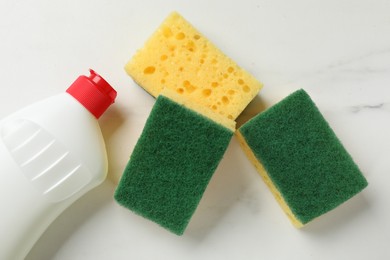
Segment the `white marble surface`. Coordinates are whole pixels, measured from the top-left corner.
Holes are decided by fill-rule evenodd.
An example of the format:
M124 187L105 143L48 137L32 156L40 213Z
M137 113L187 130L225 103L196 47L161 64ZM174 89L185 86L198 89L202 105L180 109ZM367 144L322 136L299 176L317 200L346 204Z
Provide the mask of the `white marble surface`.
M89 193L67 210L54 222L32 250L26 259L288 259L390 259L390 136L390 2L366 0L290 1L272 0L254 1L167 1L74 1L12 1L0 0L0 73L1 77L0 118L28 104L63 91L80 74L84 74L91 67L104 76L119 92L117 103L100 120L107 145L110 162L109 178L103 185ZM234 139L212 180L185 234L180 238L117 205L112 198L113 191L153 104L153 99L139 89L125 73L122 67L160 23L173 10L177 10L225 52L264 83L265 87L241 117L241 121L270 106L298 88L304 88L311 96L364 173L369 182L368 188L342 206L316 220L300 231L291 225L254 169L247 160Z

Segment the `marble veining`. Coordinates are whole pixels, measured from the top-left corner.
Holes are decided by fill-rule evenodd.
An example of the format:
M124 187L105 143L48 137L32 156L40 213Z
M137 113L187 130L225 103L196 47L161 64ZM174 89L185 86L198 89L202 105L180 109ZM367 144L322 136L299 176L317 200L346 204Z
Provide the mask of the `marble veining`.
M366 53L354 55L354 56L348 59L341 59L336 61L327 66L328 69L332 69L348 65L354 63L359 63L368 59L373 58L379 57L387 55L390 55L390 48L386 48L382 49L375 49ZM378 69L366 68L368 69L363 71L367 72L374 71L378 72L378 71ZM390 66L379 71L382 72L390 71Z
M377 103L379 104L364 105L360 105L352 106L350 107L350 111L353 113L358 113L362 111L367 110L373 111L380 110L382 111L390 109L389 108L389 103Z

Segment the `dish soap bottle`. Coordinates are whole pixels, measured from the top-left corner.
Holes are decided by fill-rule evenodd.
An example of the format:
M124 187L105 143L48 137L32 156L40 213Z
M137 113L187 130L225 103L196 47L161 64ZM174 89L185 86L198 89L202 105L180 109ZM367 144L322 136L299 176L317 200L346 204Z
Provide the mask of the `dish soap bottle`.
M2 208L0 224L0 259L23 259L47 227L62 211L88 191L104 181L108 170L105 146L99 125L97 120L115 100L117 93L104 79L91 69L89 76L81 76L63 93L38 102L15 113L0 121L0 204Z

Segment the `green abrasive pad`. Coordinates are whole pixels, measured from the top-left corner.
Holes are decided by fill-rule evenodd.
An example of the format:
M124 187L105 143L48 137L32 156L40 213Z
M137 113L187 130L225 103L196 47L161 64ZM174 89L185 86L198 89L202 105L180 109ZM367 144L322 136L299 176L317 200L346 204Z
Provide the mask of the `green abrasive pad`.
M303 90L298 90L274 106L261 113L239 128L239 133L251 150L256 158L264 168L269 178L284 200L297 220L302 224L306 223L338 206L359 192L367 186L367 182L359 169L307 93Z
M233 131L183 106L164 96L159 95L129 161L115 193L115 198L118 203L155 222L176 234L182 235L197 206L233 135Z

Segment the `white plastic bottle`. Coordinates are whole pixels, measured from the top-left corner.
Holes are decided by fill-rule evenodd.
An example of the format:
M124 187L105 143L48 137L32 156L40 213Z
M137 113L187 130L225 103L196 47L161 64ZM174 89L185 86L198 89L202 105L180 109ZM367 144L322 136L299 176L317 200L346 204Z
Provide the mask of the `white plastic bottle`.
M11 260L24 258L36 241L53 220L66 208L77 199L104 180L107 173L107 159L104 141L97 120L114 101L116 97L116 91L101 77L90 69L90 76L81 76L68 88L66 92L34 104L11 115L0 121L0 259Z

